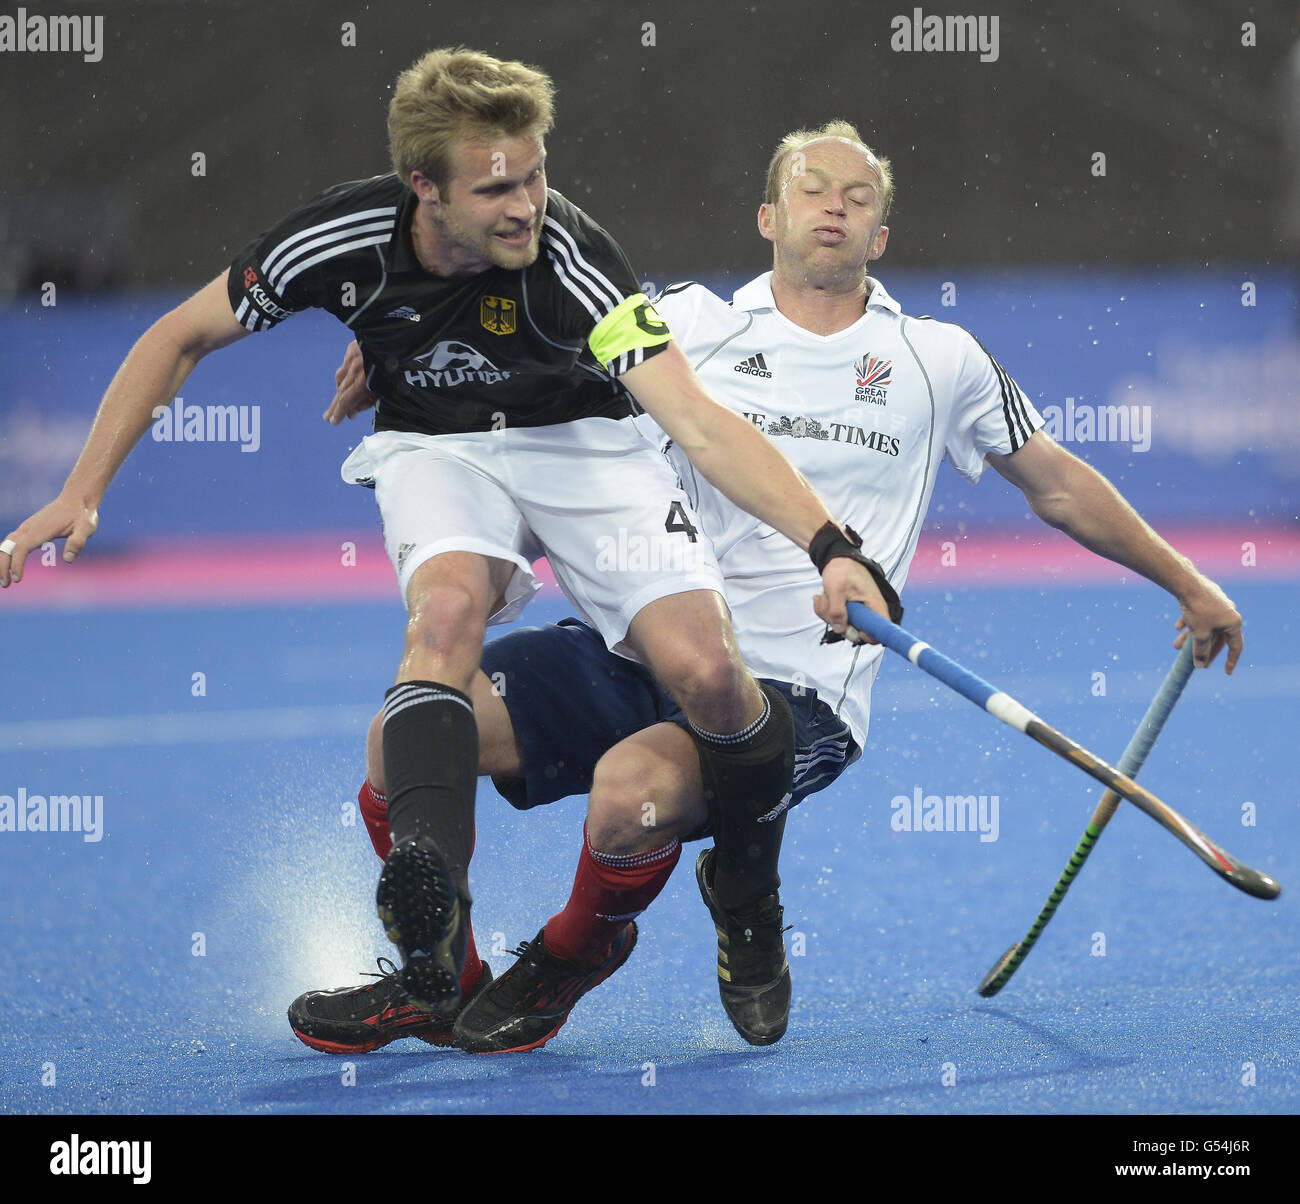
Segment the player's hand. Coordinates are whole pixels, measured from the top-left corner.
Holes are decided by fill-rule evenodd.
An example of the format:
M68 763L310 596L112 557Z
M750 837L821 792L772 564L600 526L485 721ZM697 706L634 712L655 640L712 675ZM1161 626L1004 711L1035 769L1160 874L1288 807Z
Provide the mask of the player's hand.
M886 619L890 618L889 609L873 577L866 567L851 559L842 556L829 560L822 575L824 593L813 597L814 609L819 618L834 631L855 643L877 644L876 640L849 625L846 607L847 601L859 601Z
M86 506L84 501L61 495L26 520L0 544L0 589L22 580L25 561L30 552L52 539L66 537L63 559L68 562L75 560L87 541L96 531L98 524L98 511Z
M1198 668L1209 667L1225 644L1229 647L1224 667L1227 675L1233 672L1243 649L1242 617L1218 585L1207 578L1202 577L1195 591L1179 601L1182 613L1175 628L1182 632L1173 643L1180 650L1190 633L1194 640L1193 661Z
M375 405L376 398L366 385L364 361L358 343L354 341L347 347L343 361L335 375L336 385L335 396L322 417L332 425L339 425L345 418L350 419Z

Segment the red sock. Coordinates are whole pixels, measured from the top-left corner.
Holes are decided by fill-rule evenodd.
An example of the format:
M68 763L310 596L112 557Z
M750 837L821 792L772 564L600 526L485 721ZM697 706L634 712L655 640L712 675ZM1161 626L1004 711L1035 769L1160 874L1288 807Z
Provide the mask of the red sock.
M650 904L666 884L680 857L682 844L676 839L658 849L639 854L615 856L595 851L587 838L584 824L584 840L571 896L564 910L548 920L544 935L546 948L558 958L583 964L598 964L606 957L618 933Z
M392 839L387 817L387 799L386 794L373 788L367 778L360 789L358 796L359 807L369 835L376 852L380 858L385 860L392 847ZM476 986L482 973L483 967L476 946L471 921L469 930L467 954L460 980L463 997Z
M392 847L392 839L387 817L387 797L385 793L375 790L367 779L359 790L358 801L362 817L375 850L381 860L385 860Z
M462 1002L466 1001L470 992L476 987L483 972L484 967L477 950L471 921L469 927L467 953L465 962L459 979L462 996Z
M467 954L460 978L460 984L463 1002L467 999L468 995L478 984L484 968L477 949L471 920L469 924ZM476 827L471 837L471 858L476 844Z

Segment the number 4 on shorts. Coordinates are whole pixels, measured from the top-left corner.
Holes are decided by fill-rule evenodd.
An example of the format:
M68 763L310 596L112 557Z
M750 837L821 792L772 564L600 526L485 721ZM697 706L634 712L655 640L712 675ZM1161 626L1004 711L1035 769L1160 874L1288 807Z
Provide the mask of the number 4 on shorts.
M665 526L666 532L684 532L692 543L697 542L698 529L692 525L680 501L675 499L671 503Z

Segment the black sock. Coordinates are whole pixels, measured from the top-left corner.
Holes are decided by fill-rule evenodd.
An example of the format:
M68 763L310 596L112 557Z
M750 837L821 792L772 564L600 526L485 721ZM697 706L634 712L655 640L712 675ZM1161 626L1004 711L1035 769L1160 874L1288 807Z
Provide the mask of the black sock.
M730 911L739 908L779 889L778 863L789 793L792 789L794 766L794 727L788 702L778 689L759 682L767 703L764 715L740 733L721 736L690 727L698 749L707 806L717 851L713 889L721 905Z
M474 813L478 766L478 737L472 703L466 695L447 685L429 681L407 681L393 687L386 692L383 725L383 751L388 800L388 819L394 843L413 835L427 835L436 842L463 899L469 901L468 868L474 844Z

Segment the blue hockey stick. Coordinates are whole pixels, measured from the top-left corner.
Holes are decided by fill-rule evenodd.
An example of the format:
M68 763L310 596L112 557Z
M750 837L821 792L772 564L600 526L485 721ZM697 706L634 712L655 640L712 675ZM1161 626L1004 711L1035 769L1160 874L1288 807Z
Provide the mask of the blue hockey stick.
M1020 703L910 633L855 601L847 604L850 624L930 674L987 712L1079 767L1118 795L1131 802L1181 840L1221 877L1249 895L1264 899L1276 898L1282 889L1276 879L1241 863L1151 792L1039 718Z

